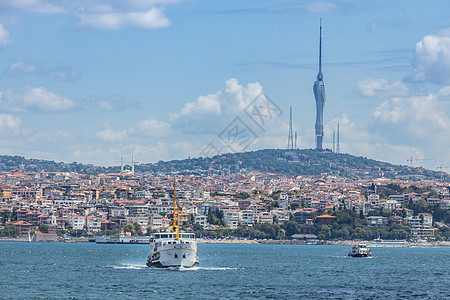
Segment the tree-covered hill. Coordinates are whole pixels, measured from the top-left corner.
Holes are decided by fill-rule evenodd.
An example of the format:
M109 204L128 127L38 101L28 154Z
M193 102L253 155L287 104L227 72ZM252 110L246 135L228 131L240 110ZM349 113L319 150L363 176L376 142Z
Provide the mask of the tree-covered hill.
M155 164L146 164L140 165L137 169L143 172L161 172L165 173L170 172L198 172L206 170L225 173L229 172L233 173L239 170L256 171L283 174L291 176L306 175L332 174L346 177L373 178L384 176L390 178L394 177L408 179L420 178L425 179L440 178L440 173L422 168L414 168L406 166L400 166L378 161L364 157L359 157L348 154L339 154L308 149L296 150L266 149L251 152L231 153L221 155L210 158L199 158L169 161L165 162L161 161Z
M266 149L251 152L231 153L213 157L207 157L191 158L182 160L162 161L155 163L143 163L135 166L136 173L158 173L167 174L171 173L198 174L227 174L242 171L256 171L282 174L291 176L306 175L317 175L324 174L360 178L377 178L382 176L390 178L411 179L441 179L442 173L418 167L401 166L362 157L355 156L348 154L339 154L328 152L322 152L311 149L292 150L274 149ZM26 171L75 172L89 174L120 172L120 166L110 167L95 166L91 164L67 163L35 159L28 159L18 156L0 156L0 171L8 171L21 169ZM449 180L448 174L444 173L444 180Z

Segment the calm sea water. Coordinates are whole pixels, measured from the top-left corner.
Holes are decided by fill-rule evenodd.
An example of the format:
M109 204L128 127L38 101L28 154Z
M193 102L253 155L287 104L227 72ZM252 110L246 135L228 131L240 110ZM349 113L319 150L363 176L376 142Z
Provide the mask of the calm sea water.
M347 258L349 246L277 245L229 245L203 244L199 245L200 268L183 270L150 269L145 266L149 245L100 245L92 243L58 244L0 242L0 299L144 299L148 298L189 299L244 299L248 298L303 299L374 299L450 299L450 247L398 248L372 248L373 258Z

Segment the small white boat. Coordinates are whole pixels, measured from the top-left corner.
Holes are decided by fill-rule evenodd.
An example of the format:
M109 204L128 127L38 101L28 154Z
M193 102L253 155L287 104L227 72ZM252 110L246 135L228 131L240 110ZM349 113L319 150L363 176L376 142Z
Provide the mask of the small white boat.
M179 203L175 200L175 181L174 183L174 197L173 218L173 222L170 228L169 232L157 233L151 235L150 240L150 254L148 257L146 265L150 267L168 268L169 267L181 267L188 268L198 266L199 262L197 254L197 245L194 233L180 233L179 223L180 211Z
M371 257L371 252L369 248L364 244L359 244L352 247L350 253L349 251L348 256L353 257Z

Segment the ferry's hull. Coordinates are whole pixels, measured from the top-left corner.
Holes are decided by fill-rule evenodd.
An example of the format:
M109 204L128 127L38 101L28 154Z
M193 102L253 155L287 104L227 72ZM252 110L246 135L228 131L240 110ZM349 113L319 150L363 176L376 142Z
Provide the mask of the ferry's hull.
M196 252L194 249L184 248L174 248L170 249L165 249L154 253L148 258L147 265L149 267L165 268L174 267L181 267L186 268L195 267L199 265L199 264Z
M348 256L353 257L371 257L371 254L366 254L368 253L361 254L359 253L355 254L349 253Z

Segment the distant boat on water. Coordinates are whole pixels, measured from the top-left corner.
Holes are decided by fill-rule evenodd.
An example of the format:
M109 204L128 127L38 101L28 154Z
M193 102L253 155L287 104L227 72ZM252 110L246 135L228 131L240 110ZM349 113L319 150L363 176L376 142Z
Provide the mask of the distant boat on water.
M98 244L149 244L149 237L147 236L131 236L131 234L125 233L122 232L119 236L100 236L95 238L95 242Z
M379 239L375 239L367 246L372 247L409 247L409 243L405 240L385 240L378 238Z
M371 257L371 252L369 248L364 244L357 244L351 248L351 250L348 254L348 256L353 257Z

